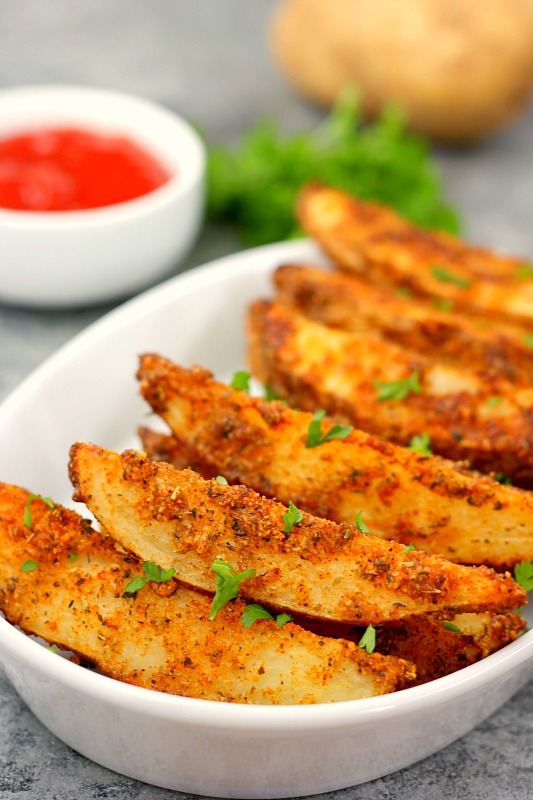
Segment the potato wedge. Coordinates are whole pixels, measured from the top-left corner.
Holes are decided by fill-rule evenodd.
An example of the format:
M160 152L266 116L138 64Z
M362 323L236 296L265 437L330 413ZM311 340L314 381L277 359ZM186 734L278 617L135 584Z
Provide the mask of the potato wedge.
M456 461L464 460L483 472L503 473L519 486L533 486L533 388L517 388L492 375L483 380L476 374L431 361L377 337L332 329L308 319L284 304L256 301L250 308L248 320L249 360L254 375L293 405L306 410L326 409L331 416L398 444L408 445L413 437L424 432L430 436L433 452Z
M442 362L483 374L495 373L516 384L531 384L533 380L533 349L525 343L529 341L527 327L496 321L489 323L482 317L468 316L452 309L439 310L445 302L436 305L420 298L405 298L370 284L349 273L338 270L334 272L302 265L287 265L277 269L274 278L278 298L284 303L297 307L301 312L320 323L347 331L375 333L401 346Z
M358 200L338 190L314 184L304 188L297 199L297 216L302 226L340 267L383 287L408 287L415 295L452 301L457 309L474 312L492 318L499 318L529 325L533 320L533 269L522 259L498 255L486 249L474 247L448 234L422 231L406 221L389 208Z
M208 479L222 473L230 483L242 483L287 505L291 499L299 509L340 522L353 522L361 509L372 532L466 564L484 563L502 570L524 560L533 560L533 496L528 492L501 484L487 476L463 469L456 463L393 445L355 429L343 440L334 440L321 447L307 448L305 444L312 415L235 390L215 380L209 372L199 368L185 369L157 354L143 355L138 372L142 394L150 405L167 422L175 437L141 429L141 440L150 457L169 461L180 468L188 465Z
M24 516L29 497L27 491L0 483L0 607L9 621L54 643L76 651L109 676L136 685L165 692L225 702L287 704L326 702L360 698L393 691L415 676L412 666L401 660L377 654L369 655L356 644L317 636L290 623L280 628L272 621L260 621L247 628L240 622L244 604L238 599L225 606L212 622L208 620L211 598L179 585L174 579L168 584L148 584L132 596L124 593L131 576L142 573L141 563L73 512L57 505L52 511L41 499L31 501L32 528L25 527ZM20 568L30 559L38 565L31 571Z
M85 503L110 535L145 561L153 561L164 569L175 568L179 581L212 593L216 585L212 564L217 559L226 561L239 572L252 568L255 574L240 584L240 595L261 604L306 617L365 625L432 614L449 615L469 611L508 611L523 605L527 593L509 576L498 575L485 567L466 567L453 564L438 556L408 551L401 545L362 533L359 528L301 514L289 530L286 506L262 497L247 487L222 485L215 480L206 481L190 470L179 471L165 463L151 463L143 453L128 451L120 455L88 443L76 443L71 449L70 474L75 490L74 499Z

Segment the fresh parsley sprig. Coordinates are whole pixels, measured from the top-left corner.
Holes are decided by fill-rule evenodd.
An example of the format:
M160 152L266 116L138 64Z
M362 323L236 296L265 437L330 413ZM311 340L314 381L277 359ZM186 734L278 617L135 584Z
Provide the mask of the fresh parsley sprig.
M278 626L281 627L293 619L291 616L285 613L281 613L275 616L258 604L250 604L246 606L242 616L242 623L246 628L250 628L253 623L259 620L275 620Z
M211 566L216 575L216 591L211 606L209 619L213 620L221 609L231 600L238 596L240 583L255 574L254 568L249 568L241 572L236 572L230 564L223 560L216 559Z
M132 594L142 589L150 581L158 583L162 583L171 579L177 571L172 567L167 570L164 570L153 562L144 562L142 566L146 576L136 576L129 582L125 588L125 593Z
M521 585L527 592L533 590L533 563L529 560L517 563L514 568L514 573L515 581Z
M344 426L337 424L333 425L324 435L321 432L322 421L326 413L325 410L322 409L315 412L309 425L306 443L306 448L313 448L335 439L343 439L347 437L352 430L352 426Z
M404 114L398 108L388 108L372 124L363 121L356 92L345 92L329 117L316 129L284 136L275 120L264 120L246 132L234 146L209 147L207 174L208 194L207 213L211 220L228 222L235 225L244 243L252 246L303 235L292 213L297 193L308 181L318 181L368 200L378 201L391 206L418 226L458 233L458 215L443 199L441 182L426 141L408 131Z
M382 402L389 400L403 400L411 393L419 393L423 391L419 381L419 371L415 370L408 376L404 379L387 382L378 380L374 381L374 385L378 390L377 401Z

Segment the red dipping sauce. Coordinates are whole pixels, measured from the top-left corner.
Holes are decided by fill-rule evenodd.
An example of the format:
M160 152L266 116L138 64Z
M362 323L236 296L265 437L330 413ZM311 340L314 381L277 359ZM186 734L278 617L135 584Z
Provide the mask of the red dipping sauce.
M0 140L0 208L30 211L71 211L96 208L117 204L140 197L156 189L168 181L171 175L152 155L127 138L112 135L98 134L76 129L50 129L37 131Z

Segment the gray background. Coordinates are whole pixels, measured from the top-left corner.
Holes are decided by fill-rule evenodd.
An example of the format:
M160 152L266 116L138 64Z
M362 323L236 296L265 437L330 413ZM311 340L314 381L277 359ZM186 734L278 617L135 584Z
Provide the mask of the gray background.
M321 112L293 94L273 67L264 42L274 0L17 0L0 0L0 88L31 83L80 83L127 91L161 102L201 126L210 142L229 142L260 117L273 114L287 130L310 128L322 118ZM428 800L447 797L451 800L523 799L533 797L533 688L530 684L480 727L436 755L408 769L369 784L331 794L335 800ZM448 199L458 207L465 221L466 235L472 240L532 258L533 234L529 213L533 196L533 112L531 108L516 124L483 146L463 151L434 151L443 175ZM123 778L84 759L52 736L27 710L0 672L0 800L95 800L99 798L131 798L164 800L180 795ZM108 310L109 306L63 312L30 311L0 305L0 400L61 344ZM230 230L208 228L183 269L237 249L238 243ZM8 465L2 464L0 455L3 479L8 479Z

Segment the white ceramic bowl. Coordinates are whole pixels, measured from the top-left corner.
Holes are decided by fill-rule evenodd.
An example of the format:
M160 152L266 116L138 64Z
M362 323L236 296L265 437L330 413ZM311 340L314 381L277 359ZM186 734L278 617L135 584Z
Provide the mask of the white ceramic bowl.
M82 306L126 297L156 282L171 272L188 253L196 238L202 221L204 189L205 155L201 139L188 123L175 114L145 100L119 93L79 86L38 86L0 90L0 136L5 137L42 128L78 127L97 133L123 135L153 155L171 174L169 181L157 189L139 198L111 206L79 211L41 212L0 209L0 302L42 307Z
M214 702L167 695L120 683L61 659L0 619L0 660L17 691L46 726L76 750L111 769L146 782L189 793L228 798L274 798L316 794L358 784L398 770L442 748L484 720L533 675L533 630L477 664L428 684L380 697L314 706L256 706ZM71 505L71 489L67 473L68 449L77 438L119 450L139 444L134 432L148 412L135 379L139 352L158 351L183 365L202 364L224 380L245 366L244 311L251 299L271 294L271 272L279 263L318 262L317 249L300 241L240 253L175 278L118 308L71 342L26 380L0 407L0 479Z

